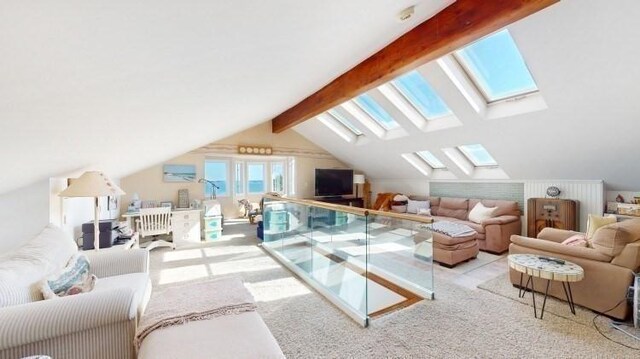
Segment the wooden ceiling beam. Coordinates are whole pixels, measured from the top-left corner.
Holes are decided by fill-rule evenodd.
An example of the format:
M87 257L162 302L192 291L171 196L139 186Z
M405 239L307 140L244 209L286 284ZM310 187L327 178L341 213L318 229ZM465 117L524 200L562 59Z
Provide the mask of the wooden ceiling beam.
M459 0L403 35L384 48L343 74L321 89L279 115L272 120L272 132L280 133L321 113L345 102L358 95L383 84L404 73L447 54L461 47L558 2L559 0Z

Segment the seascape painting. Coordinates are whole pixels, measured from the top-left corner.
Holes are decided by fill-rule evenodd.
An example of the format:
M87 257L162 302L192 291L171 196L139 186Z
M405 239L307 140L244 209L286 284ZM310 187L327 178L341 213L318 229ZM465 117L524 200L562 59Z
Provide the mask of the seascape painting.
M195 182L196 178L196 165L177 165L165 164L163 167L163 176L164 182Z

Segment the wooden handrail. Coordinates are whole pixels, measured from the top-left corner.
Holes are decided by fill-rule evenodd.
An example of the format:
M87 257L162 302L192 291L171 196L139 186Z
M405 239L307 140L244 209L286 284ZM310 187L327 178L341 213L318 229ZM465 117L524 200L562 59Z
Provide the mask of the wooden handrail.
M399 213L374 210L328 203L314 200L285 197L280 197L269 195L264 195L263 198L279 201L294 203L312 207L316 207L363 216L367 216L371 215L405 220L423 223L433 223L433 219L430 217Z

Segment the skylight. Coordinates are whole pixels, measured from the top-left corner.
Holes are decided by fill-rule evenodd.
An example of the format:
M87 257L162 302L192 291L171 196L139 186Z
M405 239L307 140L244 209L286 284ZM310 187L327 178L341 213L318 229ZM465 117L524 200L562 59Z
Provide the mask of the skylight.
M449 108L428 83L417 71L412 71L392 81L393 84L414 107L427 119L432 119L452 114Z
M498 164L485 148L480 144L475 144L473 145L467 145L459 146L458 148L469 160L474 166L478 167L497 166Z
M387 130L391 130L399 127L399 124L368 94L362 94L354 99L357 105L363 110L384 128Z
M446 167L441 161L430 152L428 151L420 151L415 153L422 159L431 167L434 169L445 169Z
M335 119L343 125L355 135L360 136L364 134L346 118L338 112L334 110L329 110L328 113Z
M505 29L473 43L455 52L456 57L461 64L489 102L498 101L538 91L537 86L522 56L508 30Z

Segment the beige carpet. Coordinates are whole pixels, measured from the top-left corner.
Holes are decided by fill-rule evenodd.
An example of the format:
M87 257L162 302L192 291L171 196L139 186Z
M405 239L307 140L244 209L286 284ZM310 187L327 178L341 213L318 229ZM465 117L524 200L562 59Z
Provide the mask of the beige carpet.
M436 278L436 300L421 302L411 307L374 320L369 328L362 328L281 266L256 245L255 225L230 222L225 227L223 241L173 251L167 248L152 250L151 272L154 286L168 286L189 281L231 275L240 275L256 299L259 312L278 341L285 355L290 358L466 358L470 357L493 358L578 358L597 357L638 358L640 353L608 341L588 325L553 314L556 310L549 310L543 320L534 319L529 305L480 289L470 290Z

